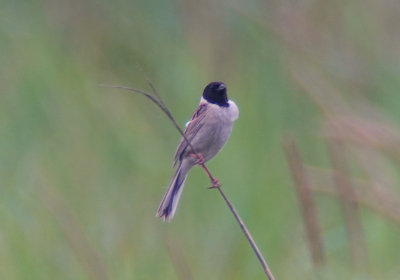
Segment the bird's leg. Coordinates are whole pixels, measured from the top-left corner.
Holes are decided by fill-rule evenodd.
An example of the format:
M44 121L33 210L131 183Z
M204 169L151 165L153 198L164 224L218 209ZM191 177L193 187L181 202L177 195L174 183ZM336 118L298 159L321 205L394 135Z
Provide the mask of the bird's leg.
M203 169L211 181L212 182L212 186L208 188L211 189L222 187L221 186L221 184L220 184L218 179L211 176L211 175L207 169L203 164L204 164L204 159L201 153L196 154L190 153L189 155L196 158L198 160L194 163L200 165Z
M191 156L196 158L198 160L194 163L200 165L202 166L204 163L204 159L201 153L195 154L191 154L193 153L189 154Z

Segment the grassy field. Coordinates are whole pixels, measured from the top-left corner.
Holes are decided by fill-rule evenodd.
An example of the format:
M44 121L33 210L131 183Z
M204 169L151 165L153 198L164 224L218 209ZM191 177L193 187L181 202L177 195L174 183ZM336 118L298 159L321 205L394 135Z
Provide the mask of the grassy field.
M121 85L151 92L140 69L149 77L182 128L197 106L203 89L211 80L227 83L229 97L239 106L240 114L228 143L220 154L208 164L249 229L277 279L400 279L400 195L399 191L400 135L400 50L399 1L326 1L181 1L144 0L92 1L18 1L2 0L0 6L0 279L266 279L261 266L235 220L217 190L208 190L209 182L201 168L194 168L189 175L176 216L169 225L154 217L157 207L173 174L172 161L180 136L161 110L144 97L132 92L102 87L98 84Z

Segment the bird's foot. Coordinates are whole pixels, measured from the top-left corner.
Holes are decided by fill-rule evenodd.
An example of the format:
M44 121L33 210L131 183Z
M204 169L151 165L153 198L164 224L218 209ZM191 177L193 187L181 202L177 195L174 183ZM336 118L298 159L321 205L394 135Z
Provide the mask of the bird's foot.
M194 157L198 160L194 163L200 165L201 165L205 164L203 163L205 162L203 157L201 153L197 153L199 154L189 154L189 155Z
M218 179L217 178L213 178L213 182L211 183L213 183L211 187L208 188L211 189L220 188L221 186L221 184L220 184Z

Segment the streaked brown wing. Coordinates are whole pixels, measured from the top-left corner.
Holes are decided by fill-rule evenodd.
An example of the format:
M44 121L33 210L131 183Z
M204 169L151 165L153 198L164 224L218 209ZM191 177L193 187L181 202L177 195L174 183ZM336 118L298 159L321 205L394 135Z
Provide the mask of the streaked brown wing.
M208 107L207 104L201 104L196 110L192 116L184 132L184 134L190 142L192 140L204 123L204 118ZM178 146L174 159L174 166L179 159L182 154L188 146L188 145L186 141L182 136L182 138Z

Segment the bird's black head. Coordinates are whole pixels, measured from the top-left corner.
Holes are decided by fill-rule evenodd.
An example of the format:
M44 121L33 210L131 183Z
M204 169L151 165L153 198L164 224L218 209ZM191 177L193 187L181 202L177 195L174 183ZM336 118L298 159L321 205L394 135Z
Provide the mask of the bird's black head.
M203 98L210 103L219 105L220 106L225 107L229 107L228 99L226 91L226 86L224 83L220 82L212 82L205 87L203 94Z

